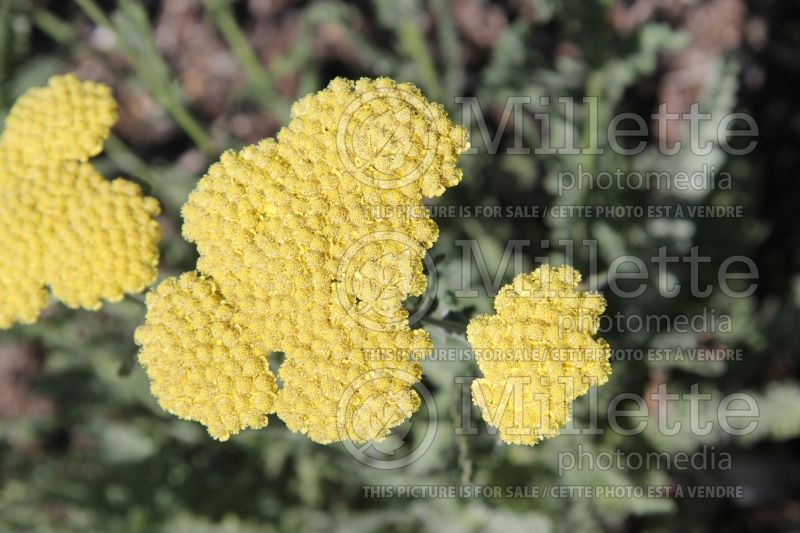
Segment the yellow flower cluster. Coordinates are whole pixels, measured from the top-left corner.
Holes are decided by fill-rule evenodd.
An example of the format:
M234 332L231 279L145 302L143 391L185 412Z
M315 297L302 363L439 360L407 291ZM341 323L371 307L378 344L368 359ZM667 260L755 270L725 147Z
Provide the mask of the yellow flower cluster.
M150 374L164 377L151 382L151 391L174 413L183 418L195 418L208 427L213 437L222 438L245 427L263 427L266 423L266 414L275 402L276 386L274 376L263 371L267 366L267 358L257 341L238 322L236 310L226 302L213 281L194 272L188 272L177 278L170 278L161 283L157 291L147 295L148 322L137 330L137 338L148 339L148 350L141 353L140 360ZM158 300L170 300L171 306L156 305Z
M472 319L467 328L467 337L474 350L483 377L474 381L472 387L473 399L480 408L484 419L488 424L499 429L500 439L511 444L534 444L543 438L555 436L571 418L573 400L586 392L593 385L603 385L611 373L609 344L603 339L593 339L599 326L599 316L605 309L606 303L602 295L576 290L581 279L579 272L569 266L553 267L545 265L529 274L522 274L501 289L495 300L496 315L480 315Z
M436 196L462 179L457 157L468 147L465 129L452 125L441 106L428 102L414 86L385 79L333 80L326 89L302 99L292 107L290 123L273 139L224 154L199 183L183 210L183 235L199 248L198 272L167 281L148 297L148 314L136 337L142 361L162 408L179 416L204 423L213 437L224 440L244 427L265 427L268 413L276 412L292 431L303 433L318 442L379 440L418 408L420 399L411 387L422 375L418 359L387 361L373 355L387 348L420 355L431 351L428 333L410 329L403 301L426 290L422 258L438 236L438 229L423 207L421 198ZM286 354L279 371L280 388L276 391L266 357L275 350ZM392 205L390 216L380 209Z
M126 292L139 292L154 281L157 275L159 227L154 218L160 211L155 199L143 196L137 184L121 179L106 181L87 160L99 153L116 119L116 105L108 87L67 75L50 78L47 87L32 89L21 97L10 111L0 143L0 298L0 328L9 328L14 322L33 323L49 300L45 286L49 286L54 296L70 307L99 308L102 300L119 301Z

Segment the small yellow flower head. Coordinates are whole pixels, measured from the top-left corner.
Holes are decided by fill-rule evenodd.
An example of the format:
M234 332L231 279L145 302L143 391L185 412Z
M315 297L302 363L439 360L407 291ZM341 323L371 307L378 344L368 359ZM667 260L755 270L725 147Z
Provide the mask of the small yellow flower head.
M71 308L99 309L102 300L118 301L127 293L139 292L154 281L157 274L159 227L154 218L160 211L154 198L144 197L137 184L121 179L107 181L86 161L101 151L103 142L116 118L116 106L108 87L66 75L51 78L47 87L33 89L21 97L10 111L0 143L0 302L0 328L9 328L14 322L33 323L47 303L46 284L54 296Z
M148 368L149 373L167 377L152 383L152 391L171 412L182 418L192 418L201 412L198 420L208 427L210 434L221 440L245 427L262 427L266 422L266 414L274 403L276 391L275 379L267 370L267 356L243 329L233 308L225 302L214 282L193 272L162 282L156 291L148 294L147 302L149 310L146 324L136 330L136 339L150 339L151 349L141 354L139 361ZM174 307L162 307L154 304L159 299L168 299ZM160 353L185 354L180 358L158 357Z
M416 357L385 359L372 355L382 349L423 355L432 349L428 334L421 330L411 330L403 301L426 290L422 258L438 237L438 229L422 205L422 198L439 195L462 178L457 156L468 147L465 130L451 124L441 106L428 102L414 86L384 79L355 81L336 79L324 90L304 98L293 105L290 123L272 139L225 154L200 181L183 210L183 235L197 246L200 256L196 269L203 275L183 275L175 292L172 281L149 298L146 324L137 332L141 360L152 383L152 391L166 410L207 425L211 435L222 440L244 428L266 426L268 413L276 412L289 428L323 444L347 439L359 442L382 438L418 408L420 400L412 386L422 373ZM239 331L239 338L226 340L218 335L203 336L187 325L220 321L198 305L186 305L179 293L195 293L197 284L213 284L215 298L226 310L227 332ZM274 381L265 359L273 350L286 353L278 375L280 386L272 402L249 402L229 391L239 391L239 379ZM256 375L208 369L245 361L258 367ZM392 216L385 216L379 208L393 206ZM187 379L193 387L175 387Z
M474 401L478 405L487 424L498 428L501 440L511 444L534 444L543 438L554 437L571 418L573 400L587 392L590 386L605 384L611 372L609 346L604 339L593 339L599 326L599 317L607 305L602 295L576 290L581 279L579 272L569 266L553 267L545 265L529 274L522 274L501 289L495 300L496 315L479 315L472 319L467 328L467 337L474 351L483 377L474 381L472 387Z

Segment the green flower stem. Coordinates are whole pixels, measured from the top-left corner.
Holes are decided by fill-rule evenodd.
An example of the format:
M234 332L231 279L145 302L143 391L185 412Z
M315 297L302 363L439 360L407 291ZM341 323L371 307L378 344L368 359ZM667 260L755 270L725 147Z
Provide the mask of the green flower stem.
M172 101L167 102L167 97L163 95L160 99L157 95L156 98L162 100L162 104L171 115L176 122L192 140L201 149L208 155L215 159L218 154L218 151L204 129L193 117L189 112L182 104Z
M112 161L121 169L128 172L148 185L154 190L158 189L158 185L159 181L146 163L126 145L123 141L112 133L107 140L104 147L106 152Z
M212 20L224 38L233 53L238 59L244 70L249 82L254 87L254 95L262 106L273 114L280 116L281 111L287 107L276 101L275 86L275 81L254 52L236 20L228 0L202 0Z
M31 12L31 17L35 25L57 43L63 46L72 46L77 39L76 34L72 27L45 9L37 8Z
M105 27L110 30L114 30L113 25L111 21L93 0L75 0L78 5L91 20L97 25Z
M466 435L462 433L457 435L455 439L458 451L458 464L461 472L460 481L462 485L468 485L472 483L473 463L469 453L469 444ZM460 405L454 405L453 414L453 421L454 427L458 427L461 422L461 418ZM456 404L460 404L461 400L460 396Z
M434 326L439 327L449 332L464 335L466 332L466 324L461 322L447 319L442 319L431 317L424 317L421 322L425 325Z
M430 6L436 21L438 45L443 57L444 68L443 83L445 93L443 96L459 94L462 81L460 46L452 12L453 7L448 0L432 0ZM444 101L444 104L450 111L456 102Z
M602 98L603 78L602 71L591 74L586 85L586 97L593 97L598 99ZM597 155L593 154L582 153L580 157L580 165L590 172L594 172L597 159ZM583 146L591 146L590 138L592 134L592 128L597 128L597 124L592 124L592 120L587 118L584 122L583 126L582 137ZM598 112L598 123L601 120ZM601 139L597 139L598 144Z
M141 6L129 0L120 1L121 16L113 22L98 6L94 0L75 0L78 5L94 23L113 32L122 51L131 62L157 102L168 112L179 126L192 140L195 144L212 157L216 157L217 151L210 137L202 126L196 121L183 104L182 89L170 78L169 69L155 46L146 16Z
M125 299L135 303L140 306L146 307L146 303L145 299L143 295L138 293L134 294L133 293L129 293L125 295Z
M414 61L417 66L420 82L431 99L437 101L441 101L443 97L443 91L434 63L427 46L416 21L408 21L401 23L398 27L398 34L400 47L407 57Z

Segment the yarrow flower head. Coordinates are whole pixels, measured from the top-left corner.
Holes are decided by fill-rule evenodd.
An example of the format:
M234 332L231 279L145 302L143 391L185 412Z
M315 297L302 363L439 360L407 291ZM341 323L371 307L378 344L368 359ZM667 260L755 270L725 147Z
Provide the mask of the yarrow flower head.
M419 360L379 361L367 354L385 347L423 355L433 348L424 330L411 330L403 301L426 290L422 258L438 237L438 228L422 208L422 198L437 196L461 180L458 157L468 146L465 129L452 125L441 106L428 102L414 86L383 79L355 81L335 78L326 89L295 102L289 124L273 139L227 153L202 178L183 209L183 235L199 248L198 270L166 281L147 296L148 314L135 336L141 348L139 358L151 380L151 390L166 411L205 424L212 436L223 441L243 429L265 427L268 413L276 413L290 429L323 444L347 439L359 442L381 439L416 410L421 400L408 382L421 376ZM276 379L268 364L269 354L278 350L286 355ZM396 216L382 218L374 207L397 206Z
M475 380L472 385L473 400L480 408L485 422L498 429L500 438L510 444L534 444L544 438L555 436L571 418L573 400L587 392L590 386L605 384L611 372L609 344L604 340L593 338L599 328L599 317L607 305L602 295L577 290L581 278L579 272L569 266L553 267L545 265L531 273L520 275L501 289L495 300L496 315L479 315L471 320L467 329L468 340L473 348L483 377Z
M139 292L154 281L157 275L159 227L154 218L160 211L155 199L143 196L137 184L121 179L110 181L103 178L87 160L100 152L116 118L116 105L107 86L91 82L82 82L72 75L51 77L46 87L32 89L19 99L9 113L0 142L0 297L0 328L8 328L16 322L33 323L48 302L47 285L55 298L74 308L98 309L103 300L118 301L127 293Z

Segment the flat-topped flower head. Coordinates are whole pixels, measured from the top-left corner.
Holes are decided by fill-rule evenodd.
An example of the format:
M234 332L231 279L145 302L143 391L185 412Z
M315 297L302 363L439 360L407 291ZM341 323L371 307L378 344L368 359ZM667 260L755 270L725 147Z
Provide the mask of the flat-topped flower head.
M420 401L407 376L421 377L420 362L413 357L382 360L370 355L386 348L411 354L428 353L432 346L427 332L411 329L403 303L409 296L422 294L427 286L422 259L438 237L438 228L425 211L421 198L437 196L462 179L457 157L468 147L465 129L452 125L441 106L428 102L414 86L385 79L333 80L326 89L295 102L289 124L273 139L227 153L202 178L183 209L183 235L198 247L197 271L165 282L148 297L148 315L135 338L142 348L139 357L151 381L151 390L166 411L205 424L213 437L223 440L243 429L264 427L269 413L276 413L291 429L321 443L345 440L360 442L382 438L418 408ZM286 354L276 379L270 370L266 358L275 350ZM380 208L394 207L388 217Z
M607 305L602 295L578 290L581 279L579 272L569 266L553 267L545 265L528 274L521 274L499 291L494 303L496 314L475 316L467 327L467 337L475 353L483 377L475 380L472 385L473 399L480 408L485 422L498 429L501 440L513 444L534 444L543 438L554 437L571 418L573 400L587 392L590 386L605 384L611 372L609 344L604 340L593 338L599 328L599 317Z
M31 89L17 101L9 113L0 142L0 297L0 328L8 328L16 322L33 323L48 302L47 285L55 298L74 308L98 309L103 300L118 301L127 293L140 292L156 280L160 228L155 220L160 208L154 198L144 197L137 184L121 179L110 181L103 178L87 160L100 152L116 118L116 105L107 86L91 82L82 82L72 75L51 77L46 87Z

